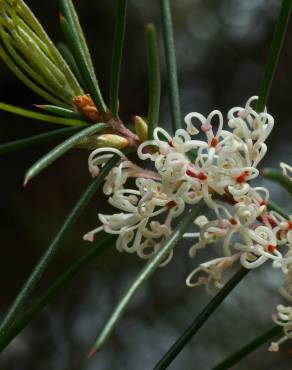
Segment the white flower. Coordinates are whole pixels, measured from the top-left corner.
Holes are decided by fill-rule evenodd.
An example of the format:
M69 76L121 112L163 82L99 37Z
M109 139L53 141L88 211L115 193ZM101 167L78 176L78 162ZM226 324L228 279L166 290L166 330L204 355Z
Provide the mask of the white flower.
M292 307L280 305L276 306L278 312L274 319L275 323L283 327L283 330L284 334L282 338L276 342L272 342L271 346L269 347L269 351L272 351L277 352L279 349L279 345L286 341L287 340L292 338Z
M222 288L223 285L222 280L222 273L227 269L231 267L235 261L239 258L240 254L238 253L230 257L217 258L207 262L200 264L200 266L192 271L187 278L186 281L187 286L191 287L195 287L201 285L205 285L207 290L211 293L213 293ZM192 281L195 275L196 275L202 272L206 274L206 276L199 276L195 282Z
M283 219L277 214L268 211L269 192L263 187L253 188L249 182L259 176L257 166L265 154L267 148L265 142L273 127L274 122L273 117L266 112L257 113L252 106L258 97L251 97L243 108L239 107L232 108L227 114L229 130L223 130L224 120L220 111L214 110L206 117L200 113L192 112L185 117L186 129L178 129L173 138L163 129L158 127L154 130L153 139L143 142L137 149L138 157L143 161L151 162L156 171L145 170L130 161L119 150L110 148L97 149L89 155L89 170L94 176L98 175L100 166L104 165L114 154L118 154L122 159L110 172L106 178L103 189L104 194L109 196L109 202L117 211L111 215L99 214L99 219L102 225L85 236L86 240L93 240L94 234L102 230L118 235L117 247L120 251L135 252L142 258L146 258L152 249L151 255L160 248L161 243L171 231L173 219L183 214L186 206L193 206L201 200L215 213L217 219L209 221L202 216L196 220L200 232L187 232L184 237L198 239L189 250L190 257L194 257L197 251L219 239L223 240L224 261L230 261L236 256L245 268L256 268L271 259L274 267L287 271L290 267L290 256L284 256L277 248L292 241L291 221ZM192 138L200 131L205 135L205 141ZM136 179L134 188L129 188L127 184L130 178ZM232 205L231 209L221 204L224 199ZM212 269L217 268L217 263L211 263Z
M258 165L268 150L265 142L274 125L274 118L265 111L258 114L253 107L258 97L251 97L243 108L239 107L232 108L227 115L227 125L228 129L224 130L224 120L220 111L214 110L206 117L200 113L192 112L185 117L186 129L178 129L173 137L165 130L159 127L155 128L152 140L144 141L137 149L137 155L142 162L148 162L155 171L145 169L133 163L119 150L111 148L98 149L91 153L88 160L89 170L93 176L98 176L101 167L114 155L119 155L121 160L109 173L105 180L103 191L114 210L113 214L97 214L101 225L84 236L84 240L93 241L94 235L102 230L108 233L117 235L116 247L121 252L136 253L141 259L147 259L157 252L172 233L174 220L182 215L186 207L192 207L201 200L213 211L215 219L209 220L202 214L194 222L195 230L188 231L184 237L194 241L189 250L190 257L194 258L198 251L219 240L223 240L223 256L201 264L190 273L186 280L187 285L191 287L205 285L208 291L213 292L223 287L222 276L224 271L232 266L235 261L239 261L245 268L254 269L269 261L284 274L284 282L279 292L286 298L292 302L292 215L288 220L276 212L268 210L269 192L265 187L253 187L251 181L259 176ZM276 322L283 327L284 337L270 346L270 351L277 351L281 342L292 337L292 308L279 305ZM291 178L291 166L281 163L284 174ZM161 264L162 267L172 259L172 251ZM204 135L206 139L193 138L200 132Z
M89 155L88 162L89 171L93 177L94 177L98 176L100 171L100 167L104 166L115 154L118 155L125 161L126 157L120 150L113 148L99 148L95 150Z

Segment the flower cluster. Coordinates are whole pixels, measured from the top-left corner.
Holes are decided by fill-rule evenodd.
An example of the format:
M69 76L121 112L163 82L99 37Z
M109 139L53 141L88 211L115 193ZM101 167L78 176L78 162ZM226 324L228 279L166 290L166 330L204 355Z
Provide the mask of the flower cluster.
M227 131L223 127L223 117L220 111L214 110L206 117L199 113L190 113L185 117L186 129L178 129L172 138L163 128L155 128L152 140L145 140L137 149L138 158L143 161L150 161L153 170L145 169L136 165L117 149L109 148L97 149L90 154L88 164L92 176L97 176L102 166L114 155L119 155L121 159L118 165L111 170L104 183L103 192L109 197L108 201L119 212L111 215L98 214L101 226L83 236L86 240L93 241L95 234L103 230L109 233L118 235L116 246L120 252L136 253L142 258L148 258L158 251L162 244L171 234L174 219L182 215L186 207L195 206L200 200L215 213L215 219L210 221L202 215L195 220L194 225L198 230L186 233L184 237L195 241L189 250L190 258L195 257L198 250L220 239L223 241L223 256L201 264L190 273L186 280L187 285L191 287L205 285L208 290L212 292L222 288L222 273L238 260L246 269L252 269L260 266L267 261L271 261L273 267L283 270L285 280L280 292L287 298L292 300L292 220L288 220L276 212L268 210L269 192L265 187L254 187L249 183L259 175L257 167L267 151L266 140L274 125L274 118L265 111L258 114L253 107L258 97L251 97L244 106L232 108L227 115ZM279 307L279 324L283 325L286 339L291 331L291 308ZM172 252L165 259L161 265L168 263L172 257ZM284 171L290 170L287 165L283 165ZM205 135L205 141L200 138ZM276 344L271 347L275 350Z

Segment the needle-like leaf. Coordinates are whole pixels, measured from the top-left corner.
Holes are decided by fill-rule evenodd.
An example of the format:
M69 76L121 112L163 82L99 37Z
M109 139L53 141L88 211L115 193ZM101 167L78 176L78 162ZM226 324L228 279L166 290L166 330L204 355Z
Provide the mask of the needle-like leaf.
M194 320L190 325L185 331L171 347L168 351L154 368L153 370L162 370L166 369L177 356L185 346L193 337L201 327L222 302L225 298L234 288L247 274L250 270L244 268L240 268L234 275L225 285L214 297Z
M29 169L25 175L24 186L34 177L69 150L79 143L84 139L108 127L108 125L101 123L97 123L83 130L72 136L65 141L54 148L41 158Z
M110 98L110 108L111 112L116 119L118 117L119 103L119 93L120 77L124 45L125 31L126 27L127 7L127 0L118 0L117 3L116 24L115 28L114 39L113 53L112 60L111 75Z
M50 71L44 68L44 63L39 63L39 69L35 62L33 66L28 61L28 54L27 49L30 50L27 46L27 43L25 43L20 39L22 42L18 41L18 45L5 30L1 30L1 35L3 43L9 53L15 62L15 64L24 71L27 76L30 76L31 80L34 80L38 85L41 88L49 94L56 98L61 100L65 103L63 96L58 95L58 91L60 94L60 89L57 89L55 84L56 80L54 74L51 74ZM27 53L26 57L21 55L16 48L22 49L23 53ZM39 62L39 58L34 55L33 60Z
M159 118L160 98L161 88L160 65L159 52L156 31L154 24L148 24L146 27L146 34L148 57L148 66L149 86L148 109L148 139L152 140L153 136L153 130L157 127Z
M181 223L177 227L168 239L163 244L160 249L149 261L135 279L130 286L119 302L106 323L101 332L98 336L90 353L92 355L103 345L111 333L133 297L138 290L150 277L156 270L168 254L177 244L181 239L182 236L193 222L200 212L202 205L198 204L192 208Z
M72 0L60 0L60 7L71 28L75 38L81 51L84 56L87 67L89 68L90 74L96 85L97 83L94 67L92 61L88 46L81 26L79 20L78 15L73 4Z
M84 119L82 115L79 113L75 111L68 109L56 106L50 105L37 105L35 104L34 106L41 110L42 110L45 112L51 113L58 116L75 119L80 120L80 119L83 120Z
M96 257L102 253L114 243L116 237L111 235L106 235L98 242L88 250L88 252L62 274L29 308L9 328L4 335L0 335L0 352L4 350L6 347L25 327L29 325L48 303L50 302L61 292L83 271L88 267L88 265L94 261Z
M160 11L162 20L163 30L163 34L164 46L167 69L167 79L169 90L169 95L171 114L172 123L172 127L174 132L182 126L181 115L180 100L178 82L176 60L172 20L171 9L169 0L160 0Z
M60 23L63 31L79 69L80 73L88 91L98 110L101 114L105 114L107 112L107 108L104 102L94 71L88 48L79 22L78 17L71 0L60 0L61 8L64 14L60 16Z
M65 103L61 100L35 83L29 78L27 76L14 62L10 56L5 52L4 48L0 45L0 56L1 58L10 69L22 82L32 90L36 92L39 96L41 96L48 101L54 104L56 104L65 107L71 106L67 103Z
M284 217L288 220L289 218L289 214L279 206L277 204L270 200L268 204L268 208L269 210L273 210L275 211Z
M282 173L278 172L271 168L266 168L262 171L262 175L267 178L278 183L288 191L291 196L292 194L292 181L289 179L290 178Z
M270 340L282 331L284 329L280 326L278 325L269 329L261 335L257 337L249 343L241 348L241 349L232 354L232 355L219 364L210 370L225 370L229 369L238 362L249 354L257 349L269 340Z
M76 78L84 89L85 88L85 84L81 75L79 69L72 53L70 49L66 44L62 43L58 43L56 46L60 53L67 63L74 74Z
M262 112L267 104L271 89L276 69L279 61L280 53L282 48L286 33L290 15L291 14L292 0L283 0L278 18L269 52L268 57L265 68L263 77L260 88L259 97L256 108L257 112Z
M100 173L89 185L72 209L65 221L45 252L35 267L25 283L15 299L3 321L0 326L0 337L4 336L9 328L15 320L25 304L33 289L40 279L55 255L68 230L71 228L82 213L97 190L103 183L105 178L109 172L116 164L120 160L120 156L114 156L104 167Z
M48 47L50 52L52 55L55 62L60 68L60 69L66 78L73 90L75 95L79 95L83 93L83 92L78 83L74 75L61 55L53 42L49 37L30 9L25 3L25 2L21 0L19 3L21 2L21 18L22 16L37 35L38 35L40 39L44 41Z
M27 5L21 0L9 3L6 1L1 2L0 43L0 56L8 66L26 85L52 103L58 105L67 106L71 106L73 97L77 95L82 95L83 91L78 82L65 61L34 15Z
M40 121L59 124L64 125L75 126L86 125L89 123L85 120L80 118L81 119L72 119L54 116L36 112L18 107L11 105L3 103L0 103L0 110L6 111L14 114Z
M3 154L24 149L32 147L49 142L55 140L65 138L79 131L84 128L81 126L75 126L77 127L72 127L55 130L41 134L26 138L17 140L0 145L0 154Z

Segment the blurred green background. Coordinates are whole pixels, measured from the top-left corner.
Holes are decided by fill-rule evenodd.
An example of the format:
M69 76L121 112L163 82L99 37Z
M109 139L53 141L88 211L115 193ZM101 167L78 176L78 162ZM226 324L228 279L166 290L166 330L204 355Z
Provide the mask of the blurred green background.
M181 244L177 250L171 263L159 271L139 293L104 349L90 360L85 360L85 356L97 332L124 290L143 264L136 256L121 254L113 248L105 253L95 264L39 315L38 319L23 332L7 349L0 359L0 370L138 370L151 369L164 353L210 298L203 289L187 289L184 283L186 276L200 262L220 253L217 246L201 252L196 260L188 259L188 245ZM279 0L172 0L180 88L183 114L196 110L206 115L210 110L219 109L225 113L234 105L243 105L248 97L257 94L274 27L280 4ZM26 189L22 189L23 174L30 165L54 144L1 156L0 226L1 230L0 293L1 314L5 312L9 304L90 179L87 168L87 151L72 150L30 183ZM230 353L272 325L271 316L281 298L277 292L282 276L267 266L249 274L169 368L173 370L207 370ZM147 66L144 29L147 22L154 22L161 34L158 0L130 0L120 98L121 116L126 122L132 114L147 115ZM278 166L279 160L292 161L290 106L292 102L291 88L292 76L292 27L288 31L269 103L269 111L276 119L275 129L269 142L269 152L263 165ZM107 98L108 92L116 1L74 0L91 49L102 91ZM73 261L90 247L81 236L97 224L97 212L109 209L102 196L97 195L63 244L62 248L34 293L35 297ZM43 101L20 83L4 65L0 62L0 101L28 108ZM37 122L0 112L1 127L0 138L1 143L55 129L56 125ZM233 369L237 370L291 370L290 342L278 354L267 353L267 346L248 357ZM54 41L63 41L58 21L58 0L44 1L27 1ZM168 127L170 121L163 51L161 46L161 59L163 74L161 125ZM291 200L285 192L271 182L261 181L269 188L274 199L287 209Z

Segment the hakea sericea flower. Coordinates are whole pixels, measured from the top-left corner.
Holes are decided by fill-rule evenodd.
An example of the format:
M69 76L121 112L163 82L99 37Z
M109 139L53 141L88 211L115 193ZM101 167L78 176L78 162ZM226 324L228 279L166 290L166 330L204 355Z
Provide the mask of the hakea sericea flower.
M112 215L99 215L102 226L86 235L86 238L92 240L95 233L103 229L110 233L119 235L117 244L120 250L125 250L138 253L140 245L148 238L151 222L163 223L171 233L173 219L181 215L187 205L194 205L203 199L207 206L214 210L218 218L222 218L220 214L223 208L216 199L216 195L238 198L249 197L252 191L248 182L258 176L259 172L256 167L266 152L266 146L264 142L273 127L273 118L267 113L258 114L252 109L251 104L257 98L251 98L244 108L233 108L228 114L228 131L223 129L223 117L220 111L215 110L206 117L198 113L190 113L185 117L186 129L178 129L172 138L163 128L155 128L153 140L145 141L138 147L137 154L141 160L153 162L156 171L151 171L140 168L127 159L120 151L108 148L94 150L89 157L89 169L93 176L98 175L100 167L114 154L120 155L122 161L109 173L104 186L104 193L110 197L108 201L122 213ZM125 186L129 178L136 178L136 189L127 189ZM200 130L206 135L206 140L193 139ZM257 194L256 204L263 208L263 199ZM251 212L255 217L259 216L258 211L253 209L250 204ZM156 233L152 242L157 245L157 238ZM194 160L190 160L191 156L195 156ZM264 197L268 198L265 190ZM240 218L240 209L238 213Z
M187 285L191 287L205 285L208 291L214 292L222 287L222 274L238 260L245 268L253 269L270 260L273 267L281 269L286 277L280 292L291 300L292 294L292 222L273 211L268 211L269 193L265 187L253 187L249 182L259 176L258 166L267 151L266 140L274 125L274 118L265 111L257 114L253 106L258 97L251 97L243 108L239 107L232 108L227 115L227 125L228 129L224 129L224 120L220 111L214 110L206 117L199 113L189 113L185 118L186 128L177 130L173 138L163 128L155 128L152 140L146 140L137 148L137 154L140 160L150 162L152 170L145 169L136 165L117 149L109 148L100 148L90 154L88 162L92 176L98 176L101 167L114 155L119 155L121 159L118 165L111 170L104 183L103 192L117 212L109 215L98 214L101 225L84 236L85 240L94 241L94 235L102 230L118 236L116 247L121 252L135 253L142 258L147 259L157 252L163 242L172 232L174 220L183 214L186 207L194 206L201 200L215 213L215 219L209 221L203 214L194 221L194 227L199 229L186 233L184 237L194 241L189 250L190 257L195 258L197 251L218 240L223 240L223 256L201 264L190 273L186 280ZM172 257L172 253L166 257L162 264L168 263ZM134 179L134 186L128 187L129 179ZM284 329L286 339L289 331L285 324ZM200 133L206 136L204 140L196 136Z
M292 339L292 307L282 306L284 305L278 305L277 308L277 315L275 315L274 320L277 324L283 327L284 335L281 339L276 342L272 342L269 348L269 351L274 352L278 352L279 350L279 345L289 339Z

